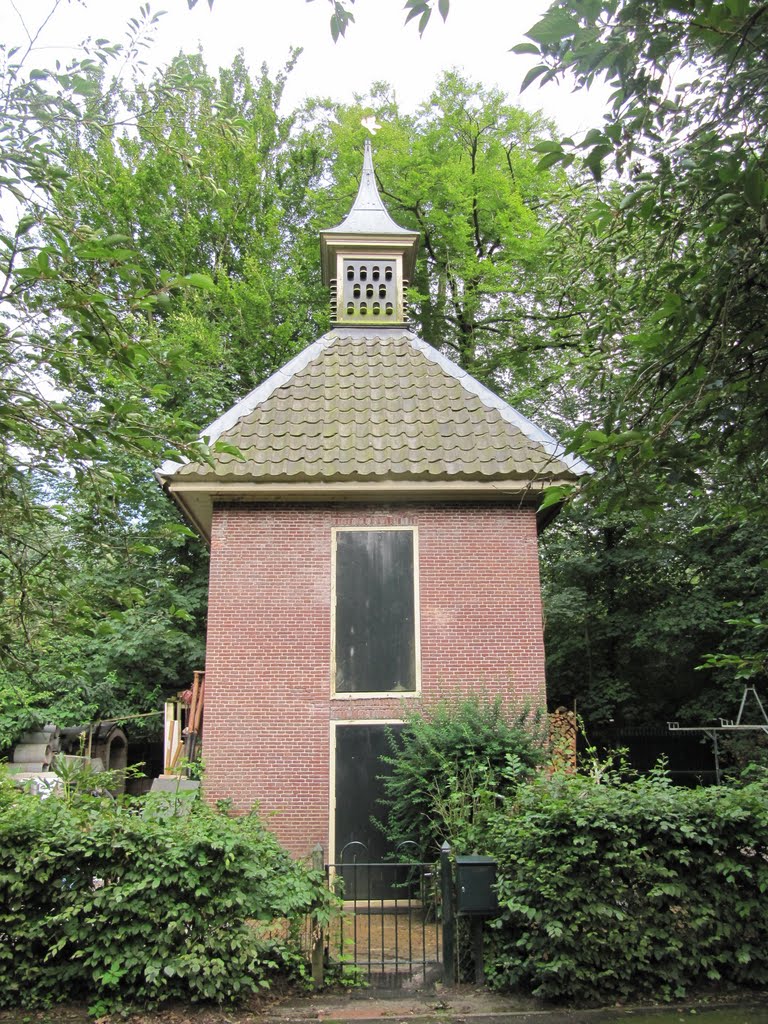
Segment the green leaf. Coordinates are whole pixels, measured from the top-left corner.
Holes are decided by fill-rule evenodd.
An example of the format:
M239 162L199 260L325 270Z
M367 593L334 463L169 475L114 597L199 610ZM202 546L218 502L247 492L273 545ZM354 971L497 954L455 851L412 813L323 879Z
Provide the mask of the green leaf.
M211 447L212 451L218 454L226 454L231 456L239 461L245 461L246 457L241 448L222 440L217 440Z
M524 42L510 48L509 52L524 55L530 54L537 55L540 53L539 48L536 44Z
M566 158L562 151L547 153L539 160L536 166L538 170L545 170L561 162Z
M161 549L153 545L141 543L134 543L131 547L131 551L136 554L145 554L151 556L155 556L161 553Z
M602 178L603 168L603 160L613 152L613 147L609 145L596 145L584 159L584 164L591 172L595 180L599 182Z
M417 17L423 18L426 14L427 20L430 12L428 0L406 0L404 7L408 12L407 16L405 20L405 24Z
M578 19L575 15L563 10L553 9L530 30L526 34L529 38L542 45L548 45L560 43L566 38L572 35L578 29Z
M655 315L656 320L664 319L675 315L680 312L682 305L682 301L680 295L676 293L667 291L664 295L659 308Z
M753 166L744 174L743 181L745 194L750 205L756 210L761 211L765 205L766 193L766 177L761 168L757 166Z
M520 88L521 93L525 91L534 81L549 70L546 65L538 65L528 70L524 78Z
M574 494L575 490L573 486L564 485L562 486L549 487L544 490L542 500L538 507L539 512L561 504Z
M215 289L215 284L209 275L201 273L190 273L179 279L177 284L185 284L193 288L210 291Z
M596 129L590 129L580 144L581 149L598 145L606 145L606 137L603 131Z
M16 227L16 237L20 237L28 233L37 222L37 217L34 215L27 215L20 218Z

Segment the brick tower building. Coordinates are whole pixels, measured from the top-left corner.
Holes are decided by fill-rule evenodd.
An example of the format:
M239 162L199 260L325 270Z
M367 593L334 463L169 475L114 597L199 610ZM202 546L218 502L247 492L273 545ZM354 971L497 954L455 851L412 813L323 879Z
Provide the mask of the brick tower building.
M384 852L368 821L375 811L377 763L387 723L400 723L406 706L475 691L543 706L545 695L536 511L545 486L573 483L589 469L540 429L413 333L407 318L406 290L414 265L419 235L395 225L380 199L368 142L355 205L340 225L321 233L322 270L332 301L332 329L205 429L204 435L240 449L242 459L218 453L212 463L166 463L157 473L163 486L211 547L204 742L206 798L230 798L243 811L257 803L279 837L295 855L304 855L319 841L335 860L350 841L365 843L373 860Z

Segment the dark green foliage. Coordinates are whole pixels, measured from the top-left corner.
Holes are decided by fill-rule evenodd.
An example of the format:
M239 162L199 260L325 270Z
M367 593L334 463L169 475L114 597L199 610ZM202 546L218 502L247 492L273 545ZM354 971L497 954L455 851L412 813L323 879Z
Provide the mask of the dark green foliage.
M767 264L765 243L768 158L764 144L768 102L764 66L768 27L768 9L756 0L733 3L678 3L673 0L611 0L603 6L557 0L517 50L538 55L541 81L568 75L583 89L604 78L614 89L603 123L576 143L570 139L548 147L543 162L573 164L580 152L585 165L598 179L606 163L621 175L620 187L606 192L602 208L593 208L597 250L619 244L624 257L621 272L631 285L624 294L618 274L616 299L587 314L612 349L619 312L637 360L624 400L627 422L613 425L596 445L623 451L637 462L668 460L691 473L712 448L739 461L734 476L735 490L756 471L766 444L765 400L768 357L765 328ZM631 408L640 394L640 408Z
M408 840L416 842L423 860L437 858L442 843L447 840L456 850L468 853L485 845L487 821L503 797L511 794L544 760L544 750L538 728L539 716L527 710L511 715L498 697L492 700L473 696L440 702L421 713L412 713L399 736L390 733L391 756L383 759L392 771L383 778L386 812L381 826L394 845Z
M764 577L768 372L768 151L765 144L768 103L765 71L768 7L757 0L720 3L677 2L673 0L609 0L602 4L556 0L516 51L534 56L525 84L567 78L584 90L602 81L613 89L602 120L581 138L539 143L542 167L562 166L606 180L566 217L556 238L563 260L553 262L553 275L563 283L563 316L578 332L581 413L573 418L569 441L596 467L594 501L622 514L631 506L647 515L648 545L626 534L612 550L584 535L570 568L563 557L551 594L566 575L587 608L585 616L569 615L563 599L550 635L564 637L566 646L594 653L575 687L601 716L635 705L647 716L656 712L671 679L683 683L676 702L728 715L730 694L698 701L695 691L709 680L691 671L709 653L717 684L733 678L765 678L766 651ZM599 621L612 590L618 595L618 615ZM557 663L574 677L578 659L562 650ZM730 628L729 619L752 620L759 629ZM650 681L651 701L644 705L637 682ZM666 643L671 656L658 674L654 666ZM641 589L645 547L650 586ZM739 593L739 561L748 569ZM620 559L630 562L622 577ZM669 580L662 572L669 556Z
M486 961L490 980L498 988L524 987L545 998L585 1002L603 1002L646 997L669 999L684 996L693 986L720 983L760 986L768 982L768 923L763 904L768 885L768 778L740 787L689 790L674 787L658 776L630 783L558 776L523 787L509 813L496 815L490 830L491 846L499 861L499 898L502 911L493 925L492 952Z
M186 687L192 671L203 666L207 562L201 543L176 518L167 498L152 485L142 496L139 487L124 490L125 505L106 490L95 496L85 484L75 491L68 486L36 488L28 487L30 501L39 503L22 519L9 514L0 501L0 530L4 543L0 564L0 590L6 597L0 604L0 691L4 696L0 718L0 751L13 744L26 726L52 721L61 726L160 709L163 695ZM141 726L150 727L157 719L132 722L131 735L135 738Z
M695 502L658 510L650 530L648 518L634 511L605 513L592 502L574 504L544 536L542 546L549 706L576 705L592 736L594 728L610 720L631 725L678 719L690 725L716 721L720 717L735 718L745 680L758 682L765 636L743 614L746 607L759 617L768 615L764 527L754 522L709 521L709 512ZM752 660L740 676L734 651L752 654ZM698 670L707 653L723 651L704 672Z
M251 75L240 56L216 78L207 74L200 57L189 56L129 90L109 78L113 66L83 59L77 66L83 90L65 104L60 95L72 76L35 77L22 60L1 69L9 125L19 124L20 140L0 129L0 158L23 154L34 142L41 110L51 110L29 194L47 198L45 211L20 194L9 177L0 182L22 203L19 239L0 237L0 294L8 313L0 328L0 402L4 409L0 482L0 689L8 699L0 726L0 745L9 746L32 719L67 724L159 709L164 693L181 690L204 661L207 553L154 482L152 471L168 454L177 457L197 431L321 333L326 301L319 297L319 266L307 206L320 171L312 143L297 139L296 118L278 113L286 73ZM33 402L23 389L37 377L50 383L62 400ZM319 324L306 314L311 307L322 310ZM50 272L39 263L44 252Z
M304 971L294 934L308 911L330 906L322 876L294 862L255 815L234 819L196 803L190 814L171 817L146 813L141 802L122 807L109 800L49 798L46 802L14 791L3 781L0 800L0 1007L40 1007L69 998L87 998L98 1012L135 1004L146 1006L176 998L193 1001L232 1002L250 995L279 973ZM286 937L268 939L255 922L286 918Z

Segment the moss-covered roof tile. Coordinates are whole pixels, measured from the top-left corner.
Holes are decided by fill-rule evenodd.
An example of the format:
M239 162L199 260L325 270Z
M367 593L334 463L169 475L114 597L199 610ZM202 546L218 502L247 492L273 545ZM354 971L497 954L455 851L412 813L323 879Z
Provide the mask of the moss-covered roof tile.
M353 330L326 335L212 425L205 434L240 449L242 460L225 453L215 453L212 464L166 465L160 472L166 479L231 482L353 482L376 480L480 481L542 479L575 479L589 468L563 453L556 441L408 331L394 331L378 337Z

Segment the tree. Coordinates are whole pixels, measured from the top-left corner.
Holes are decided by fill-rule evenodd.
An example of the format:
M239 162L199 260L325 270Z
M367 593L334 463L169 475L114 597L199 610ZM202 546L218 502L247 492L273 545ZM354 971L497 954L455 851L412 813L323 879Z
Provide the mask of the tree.
M548 687L550 704L576 706L594 734L607 722L635 725L679 719L694 725L736 715L744 682L719 661L714 672L697 671L709 652L717 649L751 651L761 640L749 626L747 610L763 618L767 612L764 582L764 532L760 524L711 520L709 507L694 499L678 506L657 510L652 518L636 510L605 512L589 501L574 502L560 522L545 534L542 547Z
M574 293L574 308L617 375L603 423L592 418L572 435L572 444L601 468L597 488L610 509L629 502L645 509L673 552L686 548L688 580L708 578L707 612L675 640L676 656L689 646L686 675L702 661L715 671L712 688L698 675L699 696L688 685L690 706L707 715L733 713L739 665L749 664L753 682L765 674L765 471L768 350L765 327L768 316L768 150L765 144L768 97L763 69L768 33L768 9L758 2L707 4L617 0L594 6L563 1L553 4L516 52L536 54L541 62L528 74L527 83L571 75L582 89L603 78L615 89L605 121L581 139L541 144L542 165L586 166L597 180L607 174L611 184L571 220L568 229L593 237L595 254L584 263L585 287ZM689 611L698 605L686 584L676 605ZM604 272L612 253L620 257L589 298L588 291ZM674 537L666 528L678 520Z
M129 237L144 274L157 276L172 264L183 277L206 280L204 290L168 290L143 327L164 358L146 371L163 391L157 402L166 410L204 426L323 332L327 319L308 205L322 169L311 131L300 137L297 115L279 113L282 91L294 59L272 80L265 66L253 79L241 55L217 79L208 73L200 56L180 56L148 82L128 91L103 82L94 101L106 111L124 109L134 128L129 136L118 125L95 136L77 130L66 141L65 157L71 174L60 199L72 219ZM307 309L319 312L308 319Z
M199 451L191 424L158 408L158 391L145 383L146 369L160 357L141 327L170 290L206 282L180 278L170 267L161 275L144 274L127 237L69 218L60 201L69 175L65 157L66 141L77 129L97 135L110 126L105 111L92 103L98 69L130 65L150 36L156 19L146 10L131 25L125 47L101 42L84 51L65 68L46 69L30 65L45 25L31 34L25 49L0 47L0 211L0 425L0 679L8 728L3 729L3 745L54 701L63 699L72 715L94 707L91 700L73 692L73 648L78 650L77 668L85 662L91 617L82 608L81 561L73 559L73 538L67 524L64 491L87 485L93 495L114 492L120 478L112 457L145 455L153 461L171 450Z
M624 247L631 252L640 238L647 247L635 283L624 300L633 307L638 326L635 342L642 354L631 390L643 387L643 408L632 412L631 425L642 433L623 449L651 459L681 443L689 447L689 461L694 467L699 454L714 447L745 480L742 497L756 509L763 501L748 502L768 440L765 416L768 347L764 327L768 297L766 229L768 153L764 138L768 99L762 68L768 34L768 12L763 4L681 4L618 0L593 8L566 2L555 3L529 34L531 41L515 48L519 52L535 52L542 61L528 76L546 81L569 72L583 89L603 76L615 90L605 122L580 141L548 145L544 164L573 163L580 151L587 167L599 178L605 165L622 177L605 210L603 237L618 231Z
M26 67L37 35L23 54L2 46L2 120L0 124L0 200L4 212L0 240L0 384L3 412L0 457L4 487L0 499L13 501L12 481L30 468L55 474L63 467L79 476L103 468L105 449L111 445L155 454L189 440L191 425L159 416L151 392L142 386L145 367L158 357L142 333L142 323L171 289L206 284L202 279L183 279L169 268L162 276L144 276L128 238L67 219L58 201L68 176L64 155L65 140L74 130L97 133L108 127L102 110L92 104L97 69L133 52L156 19L147 12L142 23L135 23L127 48L104 44L71 63L64 72ZM94 391L94 378L110 379L120 388L120 397Z
M175 521L160 490L137 484L131 502L124 487L110 507L103 494L90 496L86 486L75 487L66 481L30 496L31 509L25 519L3 518L1 529L0 583L5 600L0 605L0 686L6 691L3 711L14 719L16 734L36 718L67 725L158 709L165 691L181 688L193 668L202 666L206 597L206 559L189 529ZM10 726L1 743L14 742ZM143 482L143 467L135 468L136 479Z
M24 68L28 54L10 55L4 69L3 190L12 196L0 242L5 274L1 340L4 442L0 513L0 684L8 700L4 743L33 717L54 715L61 724L155 708L164 689L178 689L202 662L206 554L152 481L152 470L169 453L205 456L205 447L194 440L198 427L264 378L318 333L296 304L297 293L319 286L319 273L304 275L296 266L312 242L290 243L315 166L311 149L287 146L292 121L276 113L283 79L251 79L241 60L217 82L206 74L199 58L182 59L150 81L127 91L109 77L120 48L105 46L60 73ZM134 28L137 40L154 20L148 15Z

